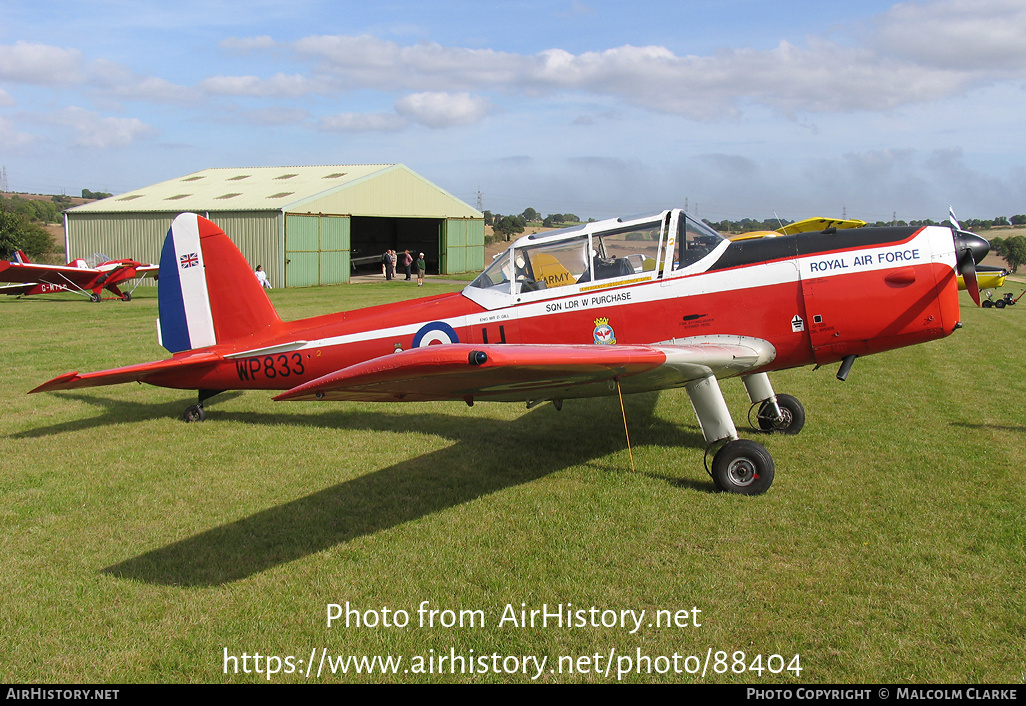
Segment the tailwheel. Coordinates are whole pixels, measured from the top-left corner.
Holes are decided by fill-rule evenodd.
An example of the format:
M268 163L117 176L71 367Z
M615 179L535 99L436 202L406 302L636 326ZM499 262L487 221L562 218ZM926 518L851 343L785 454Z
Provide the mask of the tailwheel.
M761 404L757 416L759 427L762 431L769 433L777 433L793 435L799 433L804 426L806 418L805 410L801 404L795 397L785 394L777 394L776 399L781 415L778 419L774 412L772 404L767 400Z
M182 417L185 422L196 422L205 420L205 413L202 405L198 404L187 407Z
M774 476L774 463L769 453L761 444L748 440L737 439L727 442L716 454L713 460L711 474L718 490L725 492L747 495L759 495L765 493L771 486Z

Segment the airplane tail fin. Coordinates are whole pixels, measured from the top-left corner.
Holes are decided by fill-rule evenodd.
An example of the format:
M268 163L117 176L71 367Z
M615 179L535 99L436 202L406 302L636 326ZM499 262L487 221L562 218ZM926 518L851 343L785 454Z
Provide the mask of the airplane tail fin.
M248 263L238 249L217 225L195 214L183 213L174 220L164 242L159 264L158 289L159 320L158 331L160 344L173 353L246 339L281 326L281 321Z
M14 254L14 259L11 261L21 264L29 264L29 259L23 250L18 249Z

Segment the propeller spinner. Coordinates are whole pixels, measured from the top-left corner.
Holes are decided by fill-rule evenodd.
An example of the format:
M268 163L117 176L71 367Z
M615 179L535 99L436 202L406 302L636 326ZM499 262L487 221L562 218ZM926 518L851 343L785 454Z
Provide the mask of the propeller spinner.
M963 277L967 290L977 306L981 305L980 293L976 273L976 267L986 256L991 248L989 242L978 235L962 229L952 210L949 206L949 219L951 223L957 263L956 272Z

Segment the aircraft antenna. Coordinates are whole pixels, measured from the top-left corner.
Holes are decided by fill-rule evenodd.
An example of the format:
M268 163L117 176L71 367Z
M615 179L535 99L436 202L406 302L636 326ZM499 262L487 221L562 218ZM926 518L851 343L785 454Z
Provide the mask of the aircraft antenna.
M780 218L774 210L773 214L777 221L780 228L781 228L785 227Z
M632 474L635 471L635 466L630 442L625 410L620 385L619 378L615 379L622 412L628 449L630 458Z

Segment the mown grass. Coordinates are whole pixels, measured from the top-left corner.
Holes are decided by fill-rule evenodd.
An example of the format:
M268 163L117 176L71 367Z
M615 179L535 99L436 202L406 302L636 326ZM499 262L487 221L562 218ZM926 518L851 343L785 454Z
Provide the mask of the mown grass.
M1024 416L1026 304L999 311L974 309L963 295L964 329L942 341L859 360L843 385L827 370L801 369L775 375L776 387L802 399L810 420L798 437L761 437L778 465L774 488L757 499L718 494L702 469L703 439L683 391L625 398L638 472L631 473L618 401L568 401L560 414L547 404L528 412L520 405L273 403L268 392L230 393L214 399L205 424L183 424L178 418L195 394L137 385L28 396L24 392L65 370L93 370L166 357L155 341L153 290L141 290L135 302L94 304L60 297L0 301L0 359L5 365L0 474L0 682L262 682L258 674L223 674L223 652L308 657L312 648L353 655L503 654L548 656L550 668L560 655L706 655L707 650L801 657L802 674L632 675L625 680L693 682L1016 682L1026 679L1026 567ZM506 603L642 610L700 608L701 628L515 628L496 625ZM288 319L453 289L430 282L423 290L383 284L271 292L276 307ZM326 604L349 602L362 610L405 609L413 616L409 628L326 627ZM482 628L415 627L422 600L439 609L481 609L489 622ZM322 681L529 681L523 675L423 675L325 676ZM723 386L740 428L747 400L737 380ZM612 682L614 675L544 673L541 681ZM305 681L294 673L273 681Z

